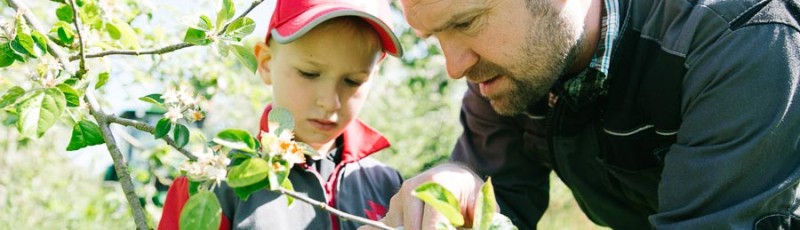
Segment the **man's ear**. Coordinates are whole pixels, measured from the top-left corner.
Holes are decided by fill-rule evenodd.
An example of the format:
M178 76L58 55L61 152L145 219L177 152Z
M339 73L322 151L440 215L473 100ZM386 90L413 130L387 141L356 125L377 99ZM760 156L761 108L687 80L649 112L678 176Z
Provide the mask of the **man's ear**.
M258 66L258 73L263 82L268 85L271 85L271 76L270 63L272 56L272 50L269 45L263 42L258 42L254 47L254 54L256 58Z

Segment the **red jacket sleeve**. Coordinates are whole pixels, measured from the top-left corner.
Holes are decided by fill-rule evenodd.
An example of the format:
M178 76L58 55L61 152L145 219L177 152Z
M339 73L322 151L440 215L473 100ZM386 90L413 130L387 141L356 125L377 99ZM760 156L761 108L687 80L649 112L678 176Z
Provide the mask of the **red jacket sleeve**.
M162 216L158 228L160 230L179 230L179 220L182 209L189 198L188 187L188 179L182 176L174 180L168 191L164 206L162 212ZM221 220L219 228L221 230L230 230L230 222L224 214L221 214Z

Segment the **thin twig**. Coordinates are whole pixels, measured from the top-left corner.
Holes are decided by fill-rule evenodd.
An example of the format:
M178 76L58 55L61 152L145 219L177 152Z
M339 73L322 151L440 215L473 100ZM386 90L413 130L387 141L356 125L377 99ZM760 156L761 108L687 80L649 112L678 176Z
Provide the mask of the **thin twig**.
M90 106L90 112L94 117L100 128L104 140L114 163L115 170L118 176L119 181L126 198L128 201L132 211L136 225L138 230L145 230L149 229L146 220L143 209L135 192L134 186L126 163L109 128L109 123L106 119L107 117L102 111L94 96L93 89L89 88L86 92L85 98Z
M155 133L155 128L145 123L133 120L108 115L104 115L106 120L110 123L114 123L135 128L141 131L147 132L153 134ZM166 135L162 139L169 145L180 152L185 156L191 160L196 161L198 157L187 150L178 146L173 139Z
M357 216L341 211L330 206L323 202L317 201L306 196L293 191L282 188L279 188L279 192L285 195L287 195L300 200L311 205L328 212L343 218L357 222L363 224L372 226L380 229L389 230L395 230L395 228L390 227L381 222L372 220Z
M84 36L82 35L80 23L79 24L78 10L74 1L75 0L67 0L73 12L73 23L76 29L76 32L78 36L80 50L79 51L80 61L78 74L78 78L82 78L82 77L86 70L85 63L85 51L84 47L85 41Z
M96 58L113 55L127 55L134 56L145 55L162 54L176 51L185 48L190 47L196 45L183 42L181 43L175 44L156 49L146 50L113 50L105 51L97 53L90 54L86 54L84 58ZM251 3L251 5L241 14L236 18L223 26L223 29L216 35L218 36L224 34L231 23L231 22L235 21L240 18L244 17L252 11L256 7L265 0L259 0ZM73 56L68 59L72 61L80 59L80 56ZM13 1L18 1L16 0L10 0Z

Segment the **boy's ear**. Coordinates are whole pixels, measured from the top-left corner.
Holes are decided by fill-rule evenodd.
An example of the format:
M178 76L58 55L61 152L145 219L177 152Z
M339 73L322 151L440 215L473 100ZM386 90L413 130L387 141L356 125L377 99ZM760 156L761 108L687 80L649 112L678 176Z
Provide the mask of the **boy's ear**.
M264 42L257 42L254 48L254 54L256 58L258 66L258 73L263 82L268 85L271 85L271 72L269 64L272 56L272 51L270 47Z

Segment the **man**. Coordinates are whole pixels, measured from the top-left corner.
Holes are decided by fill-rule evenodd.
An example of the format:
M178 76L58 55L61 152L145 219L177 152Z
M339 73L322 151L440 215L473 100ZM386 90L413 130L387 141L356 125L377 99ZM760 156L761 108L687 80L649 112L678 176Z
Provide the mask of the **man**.
M461 120L464 130L453 152L452 163L441 165L407 181L392 201L385 223L410 229L431 229L442 217L409 193L423 182L434 181L444 185L458 197L469 226L472 218L474 199L483 180L491 175L501 211L521 229L534 229L548 202L548 175L552 169L569 186L583 211L595 223L617 229L800 229L798 184L800 176L800 5L796 0L738 0L734 1L662 0L403 0L403 8L409 24L422 36L435 36L439 41L446 58L448 75L469 80L469 90L464 96Z

